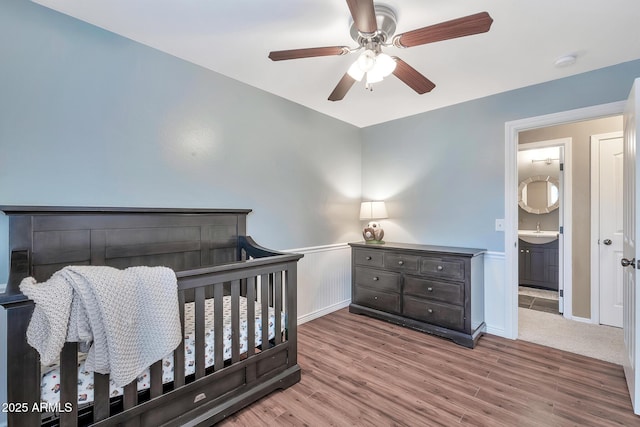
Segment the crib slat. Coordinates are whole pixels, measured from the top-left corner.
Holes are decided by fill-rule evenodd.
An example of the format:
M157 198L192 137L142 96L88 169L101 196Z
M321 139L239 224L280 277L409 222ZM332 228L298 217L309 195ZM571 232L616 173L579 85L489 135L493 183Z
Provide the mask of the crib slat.
M37 351L27 343L25 337L34 307L33 303L29 301L13 305L5 306L6 322L6 369L7 402L24 402L30 409L35 404L39 404L41 395L41 373L39 356ZM15 411L10 411L6 414L8 425L39 425L41 421L40 413L36 411L19 412Z
M255 354L255 310L256 288L256 277L250 277L247 281L246 300L247 298L247 358Z
M184 291L179 291L178 293L179 313L181 325L181 334L183 338L174 352L174 384L175 388L182 387L185 383L185 367L184 340L185 322L184 318L185 314L185 295Z
M275 316L274 331L275 329L275 345L282 343L282 330L281 326L282 320L282 272L277 272L275 275L275 282L274 286L275 302L274 306Z
M262 327L261 330L262 334L261 347L262 351L263 351L269 348L268 338L269 312L268 310L269 306L269 287L271 275L261 275L261 323Z
M161 395L162 395L162 360L159 360L151 365L150 370L150 396L152 399Z
M110 414L109 375L105 375L94 372L94 403L93 412L94 422L100 421L108 418Z
M224 328L224 311L223 302L224 292L223 283L216 283L214 286L214 371L218 371L224 367L224 340L223 336Z
M195 360L196 368L195 370L196 378L202 378L205 374L205 332L204 334L205 326L205 287L199 287L195 289Z
M232 342L232 363L235 363L240 360L240 322L239 318L240 306L239 307L240 302L239 298L240 294L240 280L236 280L231 283L231 303L232 307L231 320Z
M78 397L77 393L78 377L78 354L77 343L73 342L66 342L60 355L60 417L61 425L70 427L77 426L77 405ZM70 411L65 410L70 406Z
M124 391L123 404L124 410L129 409L137 405L138 398L137 391L137 379L134 379L132 382L124 386Z

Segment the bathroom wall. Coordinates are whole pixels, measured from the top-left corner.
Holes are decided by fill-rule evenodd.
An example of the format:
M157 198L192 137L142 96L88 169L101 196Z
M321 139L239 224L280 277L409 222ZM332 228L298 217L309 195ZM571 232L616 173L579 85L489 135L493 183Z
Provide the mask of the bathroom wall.
M521 132L518 138L520 144L570 137L572 146L571 168L572 172L572 240L573 258L571 262L573 277L573 305L572 310L575 317L590 318L590 245L591 241L590 230L591 225L590 204L590 139L592 135L621 131L623 127L622 116L613 117L555 126Z

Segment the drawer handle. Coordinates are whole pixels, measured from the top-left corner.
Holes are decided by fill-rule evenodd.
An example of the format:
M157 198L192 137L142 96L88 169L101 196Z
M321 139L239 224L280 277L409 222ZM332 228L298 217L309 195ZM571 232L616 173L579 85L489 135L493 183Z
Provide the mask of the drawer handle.
M432 314L433 313L433 309L430 308L426 311L428 311L428 313Z
M437 268L438 271L441 271L445 268L441 265L438 265Z
M370 260L373 258L370 256L366 256L366 260Z
M399 266L400 265L404 265L404 261L403 260L399 260L401 261L398 261Z
M432 287L428 287L427 290L428 292L432 292L433 290L433 288Z
M378 281L379 279L379 277L375 276L373 277L373 281Z
M374 300L377 300L378 298L378 296L374 296Z

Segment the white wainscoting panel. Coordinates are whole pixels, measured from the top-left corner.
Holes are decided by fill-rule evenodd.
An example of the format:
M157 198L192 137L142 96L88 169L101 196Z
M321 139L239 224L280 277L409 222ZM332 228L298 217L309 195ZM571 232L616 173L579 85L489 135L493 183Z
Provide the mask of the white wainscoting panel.
M297 279L298 287L297 291L298 297L298 324L304 323L348 306L351 299L351 249L347 243L323 246L288 250L284 251L304 254L303 258L299 261Z
M505 281L505 256L504 252L492 252L490 251L485 253L484 258L485 313L485 320L487 327L487 333L508 338L513 338L510 333L510 319L507 319L507 308L506 299L511 297L511 293L507 288Z

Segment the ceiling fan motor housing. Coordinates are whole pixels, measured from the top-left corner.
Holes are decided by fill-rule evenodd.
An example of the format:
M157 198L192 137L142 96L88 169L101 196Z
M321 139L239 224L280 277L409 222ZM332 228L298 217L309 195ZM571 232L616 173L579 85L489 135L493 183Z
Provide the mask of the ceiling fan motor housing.
M385 43L388 40L393 36L396 30L397 19L394 11L389 6L378 4L374 5L378 30L373 33L361 33L356 27L353 21L350 28L350 34L353 40L357 42L361 47L366 47L372 43L377 44Z

